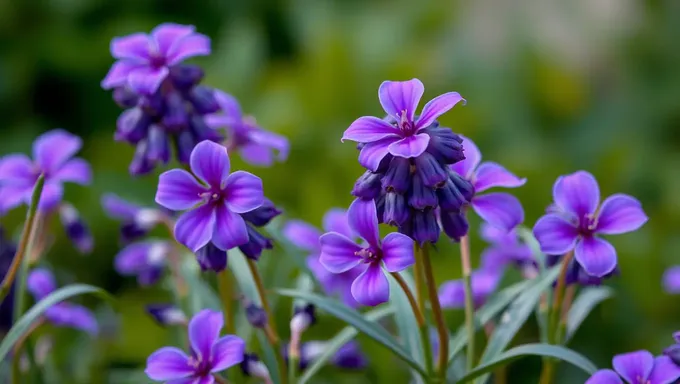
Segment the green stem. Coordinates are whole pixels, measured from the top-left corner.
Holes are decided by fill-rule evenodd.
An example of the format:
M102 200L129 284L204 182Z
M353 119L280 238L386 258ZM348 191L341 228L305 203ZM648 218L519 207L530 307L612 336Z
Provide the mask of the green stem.
M248 266L257 290L263 308L267 314L268 324L265 328L265 334L275 353L282 383L283 384L287 384L287 368L281 352L280 344L280 340L276 332L275 327L273 313L269 304L261 277L256 264L253 260L246 258Z
M415 287L418 309L425 319L426 311L425 313L426 301L426 293L423 287L423 278L424 274L423 269L423 261L421 257L417 256L415 259L414 270L413 268L414 276L414 283ZM432 346L430 341L428 324L425 320L424 323L419 330L424 352L425 364L426 364L425 368L429 376L433 376L434 372L434 362ZM420 249L417 245L416 247L416 253Z
M297 366L299 363L299 357L289 352L288 374L288 382L291 384L295 384L297 381L296 375L297 371Z
M236 335L236 331L234 318L234 314L232 302L233 296L233 287L228 274L228 269L225 269L217 274L217 278L219 294L221 299L225 316L226 330L228 334Z
M24 265L23 261L24 261L31 238L36 221L36 214L39 200L44 184L44 177L41 175L38 179L34 188L33 193L21 237L16 254L8 271L0 286L0 303L4 300L11 288L18 271ZM17 313L15 312L15 320L17 317Z
M471 279L470 247L468 234L460 239L461 263L464 283L465 301L465 324L468 337L467 348L467 367L468 371L474 367L475 359L475 338L474 315L474 306Z
M429 252L427 242L422 246L418 246L416 250L419 255L416 255L416 259L421 258L423 262L423 266L425 281L428 291L433 315L437 328L439 340L438 363L439 376L441 383L446 382L448 356L449 336L441 306L439 301L436 282L434 278L433 270L429 256Z

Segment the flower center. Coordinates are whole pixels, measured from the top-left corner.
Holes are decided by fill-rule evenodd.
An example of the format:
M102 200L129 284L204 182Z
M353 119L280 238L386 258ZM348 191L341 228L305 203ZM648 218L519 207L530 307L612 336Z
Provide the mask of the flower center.
M399 121L397 123L398 127L405 135L409 136L413 134L415 126L412 121L408 118L406 110L402 110L401 113L401 117Z
M199 356L191 356L188 360L189 366L193 368L196 376L200 377L204 377L210 375L210 371L211 367L209 361L204 360Z
M362 258L363 263L369 264L372 263L379 261L381 257L380 252L372 249L370 248L365 248L355 252L355 256L356 255Z
M585 214L580 221L579 230L580 234L585 236L593 234L596 228L598 223L598 219L597 215L593 213Z
M153 52L150 54L149 61L149 65L155 69L158 69L167 65L166 60L166 58L159 52Z
M223 197L223 192L218 190L209 190L211 191L207 191L200 194L201 199L202 199L207 203L218 203L222 201L224 196Z
M638 384L651 384L651 380L646 379L640 376L637 376L636 379Z

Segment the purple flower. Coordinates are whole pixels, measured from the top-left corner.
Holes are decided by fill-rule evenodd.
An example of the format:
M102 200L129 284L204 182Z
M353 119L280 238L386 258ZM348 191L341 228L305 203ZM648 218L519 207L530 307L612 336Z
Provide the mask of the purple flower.
M61 302L48 308L44 314L45 318L55 326L76 328L93 335L98 334L98 325L94 316L90 310L82 306L67 302ZM49 270L42 268L38 268L31 271L27 279L27 289L32 294L36 301L41 300L56 290L56 283L53 275Z
M542 252L553 255L560 255L574 250L576 260L584 269L587 274L596 277L602 277L612 272L617 264L616 250L610 243L595 235L600 234L606 235L626 233L638 229L648 220L638 200L628 195L616 194L609 197L599 207L600 195L598 183L590 173L583 171L559 177L553 188L553 196L558 212L545 214L534 226L533 232L541 247Z
M680 293L680 266L674 266L669 268L664 272L662 280L665 291L671 294L676 294Z
M0 215L22 203L29 204L34 186L40 174L44 174L45 181L39 204L39 209L44 212L55 208L62 199L64 182L71 182L83 185L89 184L92 176L89 164L81 158L72 158L82 145L82 139L59 128L45 133L36 139L33 144L33 160L22 154L11 154L0 158Z
M339 368L346 369L356 370L365 368L368 364L368 360L356 341L350 341L338 349L330 360L331 364ZM299 369L303 371L318 358L325 353L329 346L328 342L322 341L310 341L300 345L300 352ZM288 345L286 342L282 349L286 363L288 360Z
M487 223L482 223L481 237L492 245L485 249L481 255L481 267L484 269L492 269L501 270L508 264L513 264L529 275L533 274L537 268L537 263L529 247L520 241L516 229L513 229L509 232Z
M187 325L187 320L186 316L182 310L174 305L166 304L150 304L145 307L147 313L161 326L182 325Z
M576 260L572 259L567 268L566 277L566 285L577 284L584 286L600 286L605 280L620 274L620 271L618 265L610 272L600 277L595 276L588 274L585 270ZM550 268L562 263L563 255L546 255L546 266ZM554 286L557 283L553 283Z
M339 274L331 273L319 261L321 250L319 239L322 234L318 229L305 222L298 220L291 220L285 226L282 232L284 236L296 246L308 252L307 266L317 279L326 293L338 295L346 306L356 308L359 304L352 295L351 290L352 283L363 271L366 267L358 266ZM323 229L328 232L337 232L352 240L357 236L353 234L348 222L346 211L338 208L333 208L324 215L323 222Z
M673 332L673 336L675 343L672 345L664 349L663 354L669 357L676 365L680 366L680 332Z
M160 174L156 202L162 206L175 211L189 210L179 217L174 230L176 239L194 252L211 242L218 248L225 251L248 242L249 238L248 229L244 220L239 214L254 210L263 204L264 199L261 179L247 172L239 171L230 174L230 162L226 149L221 145L208 141L203 141L197 145L191 153L190 168L203 184L199 183L191 173L181 169L174 169Z
M465 160L451 165L451 169L472 183L474 194L471 201L472 208L482 219L493 225L508 231L524 221L524 212L520 202L516 197L506 193L489 193L480 195L478 194L494 187L516 188L526 183L526 178L519 178L497 163L491 162L480 163L482 158L481 153L473 141L462 136Z
M109 89L126 85L138 93L148 95L153 94L170 72L170 68L188 58L210 54L210 38L195 32L195 26L164 23L153 29L150 35L143 33L135 33L127 36L114 38L111 42L110 48L112 56L118 60L112 67L101 84L104 89Z
M276 160L285 162L289 151L289 143L285 137L265 130L257 125L254 118L250 116L244 116L237 100L232 96L216 89L214 96L223 113L207 115L205 119L207 125L214 129L226 128L228 141L226 145L230 152L238 150L242 158L248 163L259 166L270 166Z
M585 384L669 384L674 383L680 376L680 368L673 363L669 357L665 356L654 357L650 352L643 350L617 355L613 358L612 362L614 370L607 369L599 370L587 380Z
M66 231L67 235L80 253L87 254L91 253L94 246L94 241L91 233L85 222L81 218L78 212L74 206L68 203L61 203L59 207L59 212L61 221Z
M163 273L166 262L167 254L172 251L172 245L166 241L145 241L130 244L120 251L116 257L114 263L116 271L120 274L126 276L136 276L139 284L143 286L148 286L154 284L159 280Z
M241 338L231 335L220 337L224 322L222 313L206 309L199 312L190 321L188 329L191 352L189 356L179 349L174 347L163 347L149 356L145 372L150 379L158 381L164 381L169 384L210 384L214 383L213 375L241 363L244 357L245 343Z
M430 136L422 131L434 123L437 118L455 106L458 102L465 101L458 93L454 92L445 93L433 99L426 104L418 117L414 115L424 91L424 87L421 81L417 79L406 81L384 81L379 88L379 100L388 117L395 120L392 124L380 118L369 116L361 117L354 121L344 133L342 140L350 140L366 144L361 150L359 161L363 167L376 172L381 161L388 153L397 157L410 158L417 157L425 151L430 141Z
M480 269L473 272L471 276L471 281L473 302L477 308L483 305L489 296L495 291L502 276L502 270L486 269ZM438 295L440 302L443 308L461 309L465 307L465 285L463 279L459 279L445 282L439 287Z
M112 193L109 193L102 196L101 203L107 215L110 217L121 221L121 239L123 243L128 243L143 237L157 225L162 222L169 219L165 213L156 208L142 207L124 200Z
M383 271L382 266L389 272L400 272L414 263L414 241L409 237L399 233L390 233L381 242L379 235L377 213L375 201L356 199L348 209L348 219L349 225L353 232L359 235L367 244L360 246L343 234L336 232L329 232L320 237L321 250L320 263L332 273L342 273L362 264L366 265L366 270L353 281L351 288L351 293L358 302L364 305L374 306L387 301L389 297L389 282Z

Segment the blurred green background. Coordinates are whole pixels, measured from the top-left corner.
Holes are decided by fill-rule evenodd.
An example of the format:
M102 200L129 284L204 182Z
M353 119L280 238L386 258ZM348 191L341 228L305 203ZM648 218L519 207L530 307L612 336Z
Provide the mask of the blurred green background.
M603 195L624 191L639 198L651 219L639 232L611 238L619 253L621 276L608 282L618 294L592 313L570 346L607 368L614 353L645 348L657 353L672 341L670 333L680 326L680 298L666 295L659 284L663 269L680 261L680 173L680 3L674 0L638 1L633 0L399 1L317 0L264 1L84 0L0 0L0 153L27 152L35 135L58 126L84 137L83 154L95 168L94 184L88 188L68 186L66 195L91 225L97 244L91 256L78 256L55 223L56 242L45 261L57 270L60 283L79 281L102 286L121 300L116 314L102 306L99 310L105 332L94 342L76 332L59 330L55 357L59 368L73 383L109 383L115 370L141 367L149 353L166 344L168 334L143 315L143 303L170 298L162 289L139 289L134 279L120 278L111 267L117 249L117 223L104 217L98 200L105 191L143 202L152 203L157 177L130 178L127 171L133 148L112 140L119 109L99 84L113 61L108 50L111 37L149 30L165 20L194 25L213 40L213 55L195 60L206 69L205 83L234 94L263 127L287 135L292 145L289 161L266 169L253 168L234 158L235 167L255 172L264 179L266 195L284 208L287 216L302 218L318 226L327 208L348 206L353 182L362 173L353 144L338 141L344 129L358 116L382 114L376 91L381 81L420 78L426 86L425 100L447 91L459 91L468 101L439 120L478 143L486 159L494 159L530 181L515 192L525 205L528 226L532 226L550 201L552 184L557 176L584 168L598 177ZM332 369L325 370L317 382L408 382L385 351L366 341L372 365L367 374L343 375ZM460 277L456 245L442 244L436 257L438 282ZM510 370L511 383L535 382L540 365L535 358L515 363ZM332 336L342 325L325 317L313 332L318 339ZM16 210L1 222L16 231L24 213ZM561 383L573 383L585 378L564 365ZM516 341L535 340L536 330L532 320ZM475 234L478 221L473 221L473 254L478 255L484 246ZM452 329L461 325L462 314L453 312L449 319ZM286 331L287 307L280 312L280 331ZM287 257L279 251L263 257Z

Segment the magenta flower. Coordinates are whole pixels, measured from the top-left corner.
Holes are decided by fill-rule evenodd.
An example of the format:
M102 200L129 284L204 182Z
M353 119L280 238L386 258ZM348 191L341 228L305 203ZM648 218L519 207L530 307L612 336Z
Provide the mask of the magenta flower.
M667 269L664 273L662 279L663 286L666 292L673 294L680 294L680 266L674 266Z
M148 357L145 372L150 379L158 381L163 381L169 384L211 384L215 382L213 375L241 363L244 355L245 343L241 338L231 335L220 337L224 322L222 313L207 309L201 311L194 316L189 323L188 329L191 354L187 355L180 349L173 347L163 347Z
M434 123L437 118L451 109L458 103L466 101L456 92L445 93L429 101L423 108L420 115L416 118L415 113L425 88L419 79L412 79L408 81L384 81L379 88L379 100L389 119L395 119L393 124L377 117L369 116L361 117L354 121L344 133L342 140L350 140L365 144L362 148L359 157L360 164L371 171L376 171L381 161L388 153L397 157L410 158L417 157L425 151L431 139L430 135L422 131Z
M175 226L174 235L179 242L195 252L211 242L218 248L225 251L248 242L249 236L245 221L239 214L251 211L261 206L264 200L262 183L261 179L248 172L238 171L230 174L230 162L226 148L211 141L203 141L197 145L191 153L190 164L191 170L203 184L199 183L194 176L185 170L175 169L160 174L156 200L158 204L174 211L189 210L180 216Z
M339 295L342 301L348 306L355 308L359 305L352 295L351 290L352 283L364 270L365 266L358 266L338 274L330 272L320 262L321 246L318 239L323 235L318 229L305 222L298 220L291 220L284 226L282 234L290 241L299 248L310 253L306 260L308 267L317 279L326 293ZM335 208L328 211L323 217L323 229L328 232L336 232L350 239L356 238L349 225L346 212L341 209Z
M491 162L481 162L481 153L473 141L462 136L465 159L450 166L453 170L471 183L474 189L474 195L471 201L472 209L485 221L504 230L509 231L524 221L524 212L520 202L517 198L507 193L489 193L480 195L478 194L494 187L516 188L526 183L526 178L519 178L497 163Z
M607 369L599 370L587 380L585 384L670 384L675 382L680 376L680 367L676 366L669 357L665 356L654 357L650 352L643 350L617 355L613 358L612 362L614 370Z
M330 232L322 235L319 241L321 245L320 263L329 271L333 273L342 273L362 264L366 266L366 270L353 281L351 288L351 292L354 298L363 305L374 306L387 301L389 297L389 282L382 269L383 265L388 272L400 272L414 263L414 241L407 236L400 233L390 233L381 242L379 235L377 212L375 202L371 200L356 199L350 206L348 210L348 219L349 225L353 232L359 235L367 243L361 246L343 234L336 232Z
M238 102L234 97L216 89L213 94L223 113L218 113L205 116L205 121L207 125L214 129L226 128L227 134L227 147L229 151L238 150L242 158L250 164L260 166L269 166L273 164L274 160L285 161L289 151L289 142L285 137L265 130L257 125L254 118L250 116L244 116Z
M39 207L40 211L48 211L56 207L63 197L63 182L71 182L83 185L90 184L92 173L89 165L84 159L72 157L81 149L82 142L80 138L61 129L56 129L45 133L36 139L33 144L33 161L24 154L11 154L0 158L0 214L5 212L23 203L29 204L34 186L40 174L44 174L45 180L44 187L41 195Z
M50 307L45 311L44 315L47 320L55 326L76 328L93 335L98 334L98 325L94 316L90 310L82 306L68 302L61 302ZM34 297L36 301L41 300L56 290L56 283L53 275L49 270L42 268L37 268L30 273L27 279L27 289Z
M154 94L168 74L171 67L190 57L206 55L210 54L210 38L195 32L195 26L164 23L153 29L150 35L143 33L136 33L126 36L113 39L110 46L111 54L118 60L112 67L101 84L104 90L127 85L135 92L146 95Z
M600 238L597 234L609 235L630 232L639 228L648 220L638 200L628 195L616 194L609 197L600 205L600 193L597 181L589 172L579 171L572 174L559 177L553 187L553 196L556 206L549 213L539 219L534 227L533 232L541 247L542 252L551 255L561 255L573 250L576 261L582 266L587 274L596 277L602 277L613 271L617 264L616 249L608 242Z
M485 303L488 298L496 289L504 271L497 269L480 269L473 272L471 276L471 281L473 300L474 306L479 307ZM463 279L459 279L445 282L439 287L438 295L442 308L460 309L465 307L465 285Z

